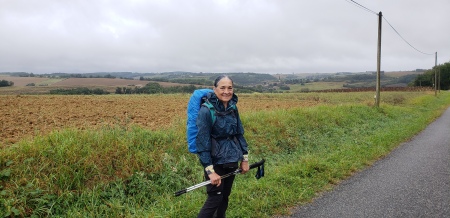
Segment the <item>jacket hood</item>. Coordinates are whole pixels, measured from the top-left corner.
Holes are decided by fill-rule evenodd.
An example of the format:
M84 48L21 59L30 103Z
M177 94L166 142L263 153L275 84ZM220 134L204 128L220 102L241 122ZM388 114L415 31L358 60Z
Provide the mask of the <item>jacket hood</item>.
M214 92L209 95L208 96L208 100L217 110L221 111L225 111L226 109L222 103L218 98ZM233 92L233 95L229 102L228 103L228 107L229 109L232 105L236 105L238 101L238 97Z

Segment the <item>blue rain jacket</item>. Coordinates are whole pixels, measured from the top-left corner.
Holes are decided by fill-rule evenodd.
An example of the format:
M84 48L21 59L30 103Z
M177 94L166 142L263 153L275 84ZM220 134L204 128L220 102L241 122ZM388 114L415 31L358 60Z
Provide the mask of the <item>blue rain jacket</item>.
M212 165L224 164L238 162L242 160L244 154L248 154L248 146L244 136L244 130L236 107L232 107L232 105L236 105L238 101L238 97L234 93L232 98L228 103L228 108L225 109L223 104L213 92L207 96L209 101L218 112L228 112L234 109L234 112L224 114L223 116L216 112L216 120L213 126L210 110L207 106L202 106L199 111L196 123L198 130L196 141L197 153L199 157L201 164L205 167Z

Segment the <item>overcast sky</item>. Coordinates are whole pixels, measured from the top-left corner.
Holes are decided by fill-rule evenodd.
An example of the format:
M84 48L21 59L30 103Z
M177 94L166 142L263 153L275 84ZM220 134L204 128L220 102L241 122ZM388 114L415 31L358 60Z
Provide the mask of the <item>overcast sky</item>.
M322 73L376 71L377 62L377 37L378 17L374 12L383 14L381 61L381 70L387 71L429 69L435 65L435 51L440 64L450 61L450 0L444 0L345 0L140 0L118 1L96 0L0 0L0 72L23 71L37 73L51 73L55 72L80 73L114 71L153 72L179 71L224 73L230 72L281 73ZM389 25L386 19L410 45L406 43ZM355 1L368 9L363 9Z

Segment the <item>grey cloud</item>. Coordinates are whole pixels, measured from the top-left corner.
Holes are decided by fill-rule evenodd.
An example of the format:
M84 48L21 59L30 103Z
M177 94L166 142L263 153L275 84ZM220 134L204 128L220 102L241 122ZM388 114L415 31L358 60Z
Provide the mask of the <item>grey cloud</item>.
M377 16L366 11L345 0L302 1L292 0L235 1L231 0L153 1L63 1L50 0L34 1L17 0L5 2L0 9L0 25L4 34L0 34L0 46L4 52L0 53L0 71L63 72L123 71L150 72L181 70L197 72L254 72L269 73L363 71L376 69ZM438 52L439 63L450 60L450 32L445 28L450 16L446 11L450 6L447 0L422 1L418 0L378 1L361 0L356 1L376 12L382 11L385 17L407 41L420 50L429 53ZM384 20L383 25L382 70L412 70L418 68L431 68L434 64L434 56L421 54L405 43Z

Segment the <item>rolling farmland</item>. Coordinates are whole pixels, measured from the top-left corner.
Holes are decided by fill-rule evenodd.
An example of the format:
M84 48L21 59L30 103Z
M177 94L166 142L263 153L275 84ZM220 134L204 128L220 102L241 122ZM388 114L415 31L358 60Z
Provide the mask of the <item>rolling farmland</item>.
M8 145L14 143L23 138L48 133L52 131L66 128L89 129L95 129L107 125L119 125L123 126L136 125L150 129L166 128L178 120L186 118L186 106L190 95L177 94L175 95L131 95L87 96L36 95L0 95L0 130L0 144ZM319 100L314 97L295 100L289 99L288 95L280 99L259 95L240 95L242 100L239 104L239 110L244 112L270 109L275 108L287 108L319 104Z
M30 94L49 94L50 90L59 89L68 89L80 87L92 88L98 88L114 93L117 87L143 87L151 81L129 79L109 78L52 78L30 77L17 77L2 75L0 75L0 80L5 80L14 82L14 86L8 87L0 87L0 95ZM180 86L184 86L188 84L184 84L165 82L157 82L163 87ZM32 82L35 86L29 86Z

